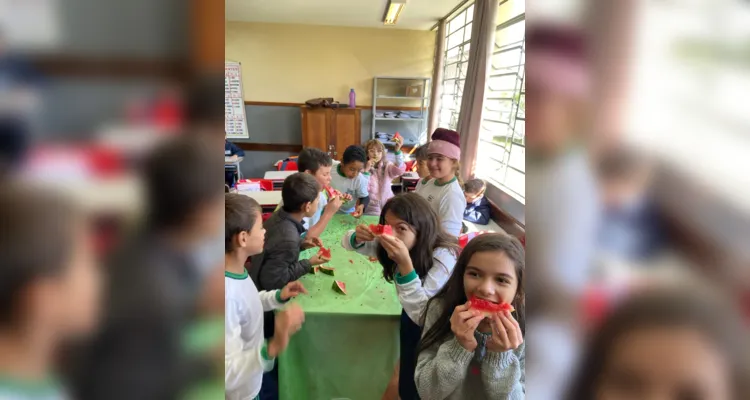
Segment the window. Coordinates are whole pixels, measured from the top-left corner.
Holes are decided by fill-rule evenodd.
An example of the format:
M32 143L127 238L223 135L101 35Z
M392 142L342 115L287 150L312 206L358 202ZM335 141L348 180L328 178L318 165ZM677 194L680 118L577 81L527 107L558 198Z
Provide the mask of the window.
M499 23L496 29L494 47L485 95L479 150L477 156L477 175L500 188L521 202L525 204L525 90L524 75L525 53L525 19L524 0L509 0L501 3L498 11Z
M440 115L438 125L441 127L456 130L461 106L461 102L468 65L474 6L472 5L447 21L445 42L446 50L444 54L444 72Z

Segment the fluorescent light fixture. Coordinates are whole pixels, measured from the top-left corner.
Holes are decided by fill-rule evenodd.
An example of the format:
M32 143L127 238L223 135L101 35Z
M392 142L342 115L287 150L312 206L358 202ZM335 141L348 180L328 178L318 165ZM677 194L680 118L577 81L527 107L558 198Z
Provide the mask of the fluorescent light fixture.
M395 25L397 21L399 16L405 5L407 0L389 0L384 17L384 25Z

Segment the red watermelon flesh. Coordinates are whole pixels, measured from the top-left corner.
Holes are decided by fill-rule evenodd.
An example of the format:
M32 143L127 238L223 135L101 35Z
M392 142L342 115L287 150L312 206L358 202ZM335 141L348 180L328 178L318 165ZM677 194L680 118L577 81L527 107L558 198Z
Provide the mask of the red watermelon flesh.
M372 224L369 226L374 235L379 235L386 234L391 235L393 234L391 225L380 225Z
M401 141L403 140L402 137L399 132L396 132L393 137L393 140L396 141Z
M346 286L344 282L338 281L334 281L332 287L333 290L341 294L347 295L346 289Z
M334 276L335 272L335 268L324 266L319 266L319 271L325 274L327 274L333 276Z
M471 310L477 310L487 315L505 311L509 311L511 312L515 311L514 307L507 303L495 303L487 300L481 299L473 296L469 299L471 303Z
M322 257L330 260L331 258L331 250L323 247L320 247L319 253L318 254L322 256Z
M377 257L369 257L369 261L371 262L375 262L379 260L378 259Z

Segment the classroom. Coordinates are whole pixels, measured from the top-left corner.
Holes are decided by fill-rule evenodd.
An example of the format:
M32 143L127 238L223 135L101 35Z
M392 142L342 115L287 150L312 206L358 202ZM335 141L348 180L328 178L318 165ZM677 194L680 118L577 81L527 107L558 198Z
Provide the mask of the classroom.
M428 297L412 305L402 295L399 275L386 280L374 246L355 245L361 232L382 232L377 243L385 243L387 234L398 230L388 222L397 208L419 208L431 193L413 197L424 186L451 188L449 194L459 215L454 222L435 208L436 223L463 246L478 236L512 238L520 249L524 236L524 56L525 16L524 1L479 2L450 0L446 1L358 1L280 1L258 5L228 1L225 41L225 159L226 191L254 199L261 208L266 241L261 254L248 253L249 261L226 273L227 303L240 286L249 274L260 292L287 295L288 286L300 284L307 290L290 302L304 312L304 323L289 340L272 371L264 373L261 391L228 360L240 357L239 342L227 335L227 398L243 394L267 399L376 399L417 398L413 368L402 360L415 357L413 343L405 347L404 334L419 340L421 310ZM347 195L340 209L328 216L328 208L318 204L318 214L312 217L289 211L281 194L302 182L307 169L324 189L319 204ZM298 261L279 267L277 262L282 230L287 237L302 234ZM456 257L436 247L435 261L448 265L437 282L439 288L450 275ZM427 168L430 153L453 162L453 167ZM227 332L234 330L235 313L227 305ZM272 311L264 315L264 331L274 324ZM429 232L430 228L412 221L412 231ZM230 234L230 200L227 196L227 241ZM432 249L433 244L426 233L415 235ZM326 167L331 170L328 182L317 173ZM271 275L270 269L282 268L285 279ZM482 32L471 31L480 21L489 28ZM431 277L415 291L426 294ZM411 271L424 279L421 265ZM455 176L474 182L460 185ZM473 398L496 398L484 392ZM474 397L471 390L456 398ZM266 331L269 349L274 338ZM488 74L470 72L486 67ZM489 44L480 52L478 42ZM446 179L436 177L441 168ZM511 353L523 351L511 346Z

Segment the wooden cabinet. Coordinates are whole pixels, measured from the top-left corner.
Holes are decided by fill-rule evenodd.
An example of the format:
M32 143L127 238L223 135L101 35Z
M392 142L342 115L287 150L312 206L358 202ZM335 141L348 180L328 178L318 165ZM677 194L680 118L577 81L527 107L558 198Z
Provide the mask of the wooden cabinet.
M340 161L344 151L348 146L361 143L361 118L359 109L340 109L320 108L312 109L305 107L301 107L302 143L304 147L314 147L329 153L333 159Z

